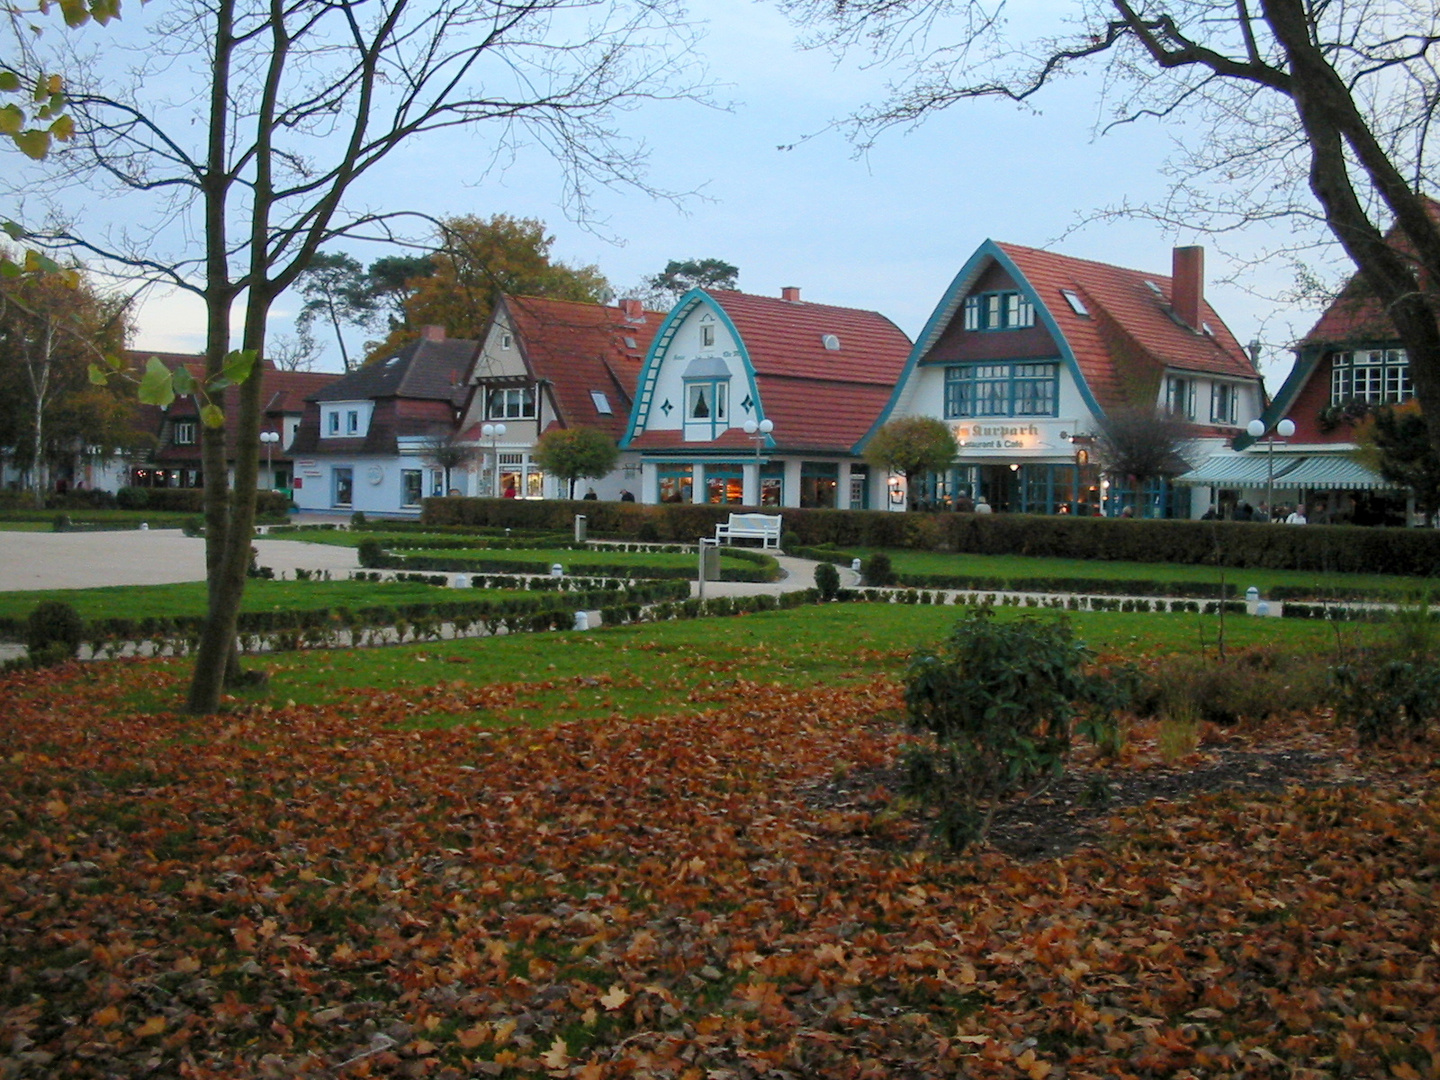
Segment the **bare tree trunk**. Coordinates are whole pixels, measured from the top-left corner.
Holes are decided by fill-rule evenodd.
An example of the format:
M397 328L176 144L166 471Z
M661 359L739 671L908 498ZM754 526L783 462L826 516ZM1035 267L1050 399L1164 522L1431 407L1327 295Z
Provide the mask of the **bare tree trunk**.
M1383 306L1405 346L1416 396L1427 419L1431 446L1440 454L1440 313L1424 289L1440 284L1440 226L1431 218L1424 199L1410 188L1368 129L1346 85L1311 38L1309 18L1300 0L1265 0L1265 18L1288 54L1292 77L1291 95L1311 149L1310 187L1323 208L1328 226ZM1413 248L1414 255L1401 254L1371 222L1352 184L1347 146L1395 217L1398 227Z

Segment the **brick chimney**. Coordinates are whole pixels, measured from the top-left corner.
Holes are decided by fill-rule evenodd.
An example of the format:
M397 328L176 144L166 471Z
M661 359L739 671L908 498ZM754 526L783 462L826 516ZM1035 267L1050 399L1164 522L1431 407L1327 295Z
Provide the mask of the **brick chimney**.
M644 315L642 301L637 298L622 298L620 304L624 318L630 322L644 322Z
M781 298L786 301L799 302L800 298L800 288L793 286L782 287L781 294Z
M1192 329L1200 333L1202 326L1204 267L1204 248L1200 246L1174 247L1172 258L1171 303L1175 316Z
M435 342L442 342L446 340L447 334L445 326L436 325L427 325L422 330L421 335L423 340Z

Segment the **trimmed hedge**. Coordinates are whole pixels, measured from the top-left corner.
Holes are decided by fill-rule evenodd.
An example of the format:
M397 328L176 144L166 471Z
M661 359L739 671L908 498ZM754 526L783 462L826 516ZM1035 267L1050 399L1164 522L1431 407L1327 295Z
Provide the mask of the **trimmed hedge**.
M1440 530L1323 525L1292 526L1224 521L1124 519L1067 516L823 510L782 508L783 531L796 533L802 545L926 550L1053 557L1087 560L1152 562L1328 572L1391 574L1418 577L1440 576ZM642 525L660 541L690 543L707 536L736 509L775 513L774 508L748 508L703 504L650 505L588 501L448 498L425 500L422 521L431 525L494 526L546 530L569 530L576 514L585 514L590 534L639 537Z
M489 622L522 619L551 613L598 609L618 603L654 603L689 596L689 582L649 582L637 587L588 589L571 591L545 590L522 596L486 597L393 605L375 605L351 610L347 607L241 612L236 628L239 635L262 635L283 632L332 632L338 630L427 622L435 624L460 620ZM93 645L102 642L182 639L199 634L204 625L204 616L177 616L134 619L107 618L84 623L83 640ZM0 638L21 638L25 632L25 621L14 618L0 619Z
M116 494L116 503L121 509L166 511L189 513L204 513L204 491L200 488L167 488L123 487ZM291 505L290 500L281 491L257 490L256 515L285 517Z

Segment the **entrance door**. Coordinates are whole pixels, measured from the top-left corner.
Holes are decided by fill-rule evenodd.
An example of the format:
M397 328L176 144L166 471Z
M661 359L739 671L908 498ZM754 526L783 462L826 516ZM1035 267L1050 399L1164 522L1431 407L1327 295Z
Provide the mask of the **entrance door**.
M979 467L980 476L979 480L980 490L994 511L1016 512L1020 509L1018 473L1008 465L992 465L988 464Z

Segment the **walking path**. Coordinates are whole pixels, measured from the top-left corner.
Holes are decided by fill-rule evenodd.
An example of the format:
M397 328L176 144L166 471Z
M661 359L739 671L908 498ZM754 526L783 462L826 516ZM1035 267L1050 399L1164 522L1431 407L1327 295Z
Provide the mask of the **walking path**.
M152 529L147 531L47 532L0 531L0 592L161 584L205 580L204 539L186 536L176 529ZM295 568L328 572L341 579L360 567L355 548L299 541L261 538L254 540L259 563L292 578ZM783 577L773 583L705 582L706 597L739 596L796 591L814 587L815 562L778 555ZM859 577L847 568L841 568L842 586L856 585ZM698 595L698 583L691 581L692 595Z

